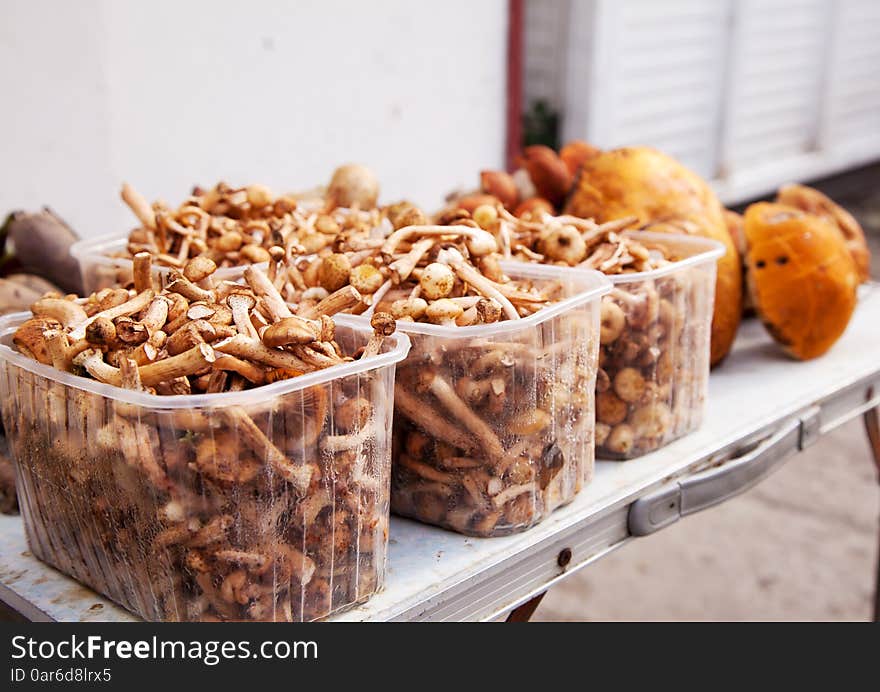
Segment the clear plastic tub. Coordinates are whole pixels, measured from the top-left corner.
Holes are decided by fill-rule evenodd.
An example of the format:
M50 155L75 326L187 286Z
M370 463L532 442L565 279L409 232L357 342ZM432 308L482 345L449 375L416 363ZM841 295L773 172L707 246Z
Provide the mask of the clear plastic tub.
M133 263L132 259L122 256L127 253L128 242L127 238L114 235L95 239L81 240L71 246L70 253L78 261L83 284L84 296L103 289L121 286L130 286L133 281L132 272ZM223 267L216 270L211 277L216 281L238 281L242 279L245 268L250 265L241 265L232 267ZM164 288L172 269L167 266L153 264L153 277L158 288ZM265 268L266 262L254 266Z
M388 531L392 401L395 366L409 351L409 339L400 333L387 338L381 354L364 362L356 361L242 392L186 396L158 396L114 387L47 367L16 352L11 345L13 331L29 314L20 313L0 319L0 389L3 418L15 462L22 516L32 553L147 620L156 621L250 620L311 621L362 601L381 588L384 579ZM372 329L340 323L336 339L353 349L365 343Z
M653 271L609 276L614 286L612 292L602 298L602 322L596 402L596 457L610 459L629 459L651 452L696 429L701 424L708 388L711 324L713 311L716 262L724 250L720 243L703 237L630 231L627 235L652 245L666 247L680 261Z
M594 391L599 340L599 300L612 286L599 272L506 262L502 268L512 279L528 278L539 284L560 281L565 299L528 317L485 325L458 327L398 322L398 329L409 334L413 344L409 357L398 366L395 398L392 512L473 536L498 536L527 529L572 499L593 473Z

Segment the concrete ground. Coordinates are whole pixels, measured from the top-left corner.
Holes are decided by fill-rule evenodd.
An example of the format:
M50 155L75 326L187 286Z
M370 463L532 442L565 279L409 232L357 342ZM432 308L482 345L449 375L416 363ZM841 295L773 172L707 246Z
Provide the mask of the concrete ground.
M652 536L635 540L550 590L532 620L832 620L863 621L871 618L878 549L878 517L880 513L880 490L860 418L827 435L808 450L792 458L777 473L746 494L717 507L684 520ZM880 280L880 165L824 182L821 187L857 215L865 228L872 246L874 277Z

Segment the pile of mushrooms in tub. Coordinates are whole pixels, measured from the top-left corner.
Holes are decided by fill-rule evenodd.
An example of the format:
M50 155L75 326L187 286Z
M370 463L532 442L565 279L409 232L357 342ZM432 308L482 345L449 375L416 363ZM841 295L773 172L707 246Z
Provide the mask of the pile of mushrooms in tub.
M640 242L623 232L637 224L632 216L607 223L538 211L517 216L492 201L470 209L454 203L431 218L411 202L377 206L378 185L372 173L360 166L344 166L320 194L274 196L265 186L196 188L178 209L148 202L127 184L121 195L141 223L129 236L132 283L86 296L47 294L32 306L33 316L18 327L13 342L20 353L60 370L125 389L170 396L244 391L379 354L383 340L399 328L414 341L409 357L397 366L390 503L396 513L472 535L493 536L526 529L572 498L591 477L594 444L616 445L623 454L674 421L633 415L651 401L662 359L634 344L651 325L683 322L660 293L645 292L587 304L541 323L541 312L572 297L565 270L538 275L513 269L504 260L622 273L646 272L676 261L662 245ZM181 544L180 563L198 574L199 604L189 619L267 619L256 592L278 568L314 585L305 612L288 605L280 619L313 619L333 610L327 582L317 578L334 561L334 553L305 555L291 537L270 546L231 541L229 523L243 519L205 510L205 489L252 485L261 504L274 493L257 482L259 464L265 464L311 508L304 513L318 526L326 502L316 497L321 465L299 463L289 449L272 443L259 420L236 410L209 424L212 443L196 441L182 459L135 453L136 472L167 499L158 540L164 548ZM315 435L320 450L345 451L350 437L369 438L370 402L350 396L314 406L315 422L296 433ZM336 340L334 315L360 315L374 332L366 344L349 351ZM358 532L341 532L338 516L323 530L340 551L353 550ZM625 408L622 417L600 401L597 426L594 391L611 393ZM599 344L618 343L619 366L598 363ZM219 267L243 266L242 281L216 281L212 276ZM217 441L227 423L238 429L238 448L222 449ZM137 437L137 424L120 412L112 425ZM164 286L159 286L151 269L158 265L171 269ZM185 484L173 475L176 468L189 468ZM334 436L323 438L331 419ZM374 532L383 511L377 504Z
M454 203L432 218L410 202L377 207L378 184L372 173L359 165L338 168L328 188L320 193L275 196L264 186L198 188L176 209L149 203L127 184L121 195L142 224L129 235L128 253L134 264L134 285L101 291L83 300L48 295L33 306L34 318L19 329L15 342L23 352L61 368L112 384L166 394L217 392L253 387L352 358L333 345L331 315L342 312L370 316L379 334L392 331L394 322L466 327L521 320L564 298L561 282L507 276L500 266L503 259L583 267L609 273L649 271L675 260L660 246L650 247L621 233L637 223L633 216L598 225L590 220L539 212L517 216L491 201L470 210ZM555 343L555 352L572 354L574 375L561 406L562 387L535 367L534 346L521 345L522 354L469 346L436 349L427 357L416 351L397 370L392 508L408 515L476 535L493 535L527 527L574 494L552 484L574 460L563 457L549 432L553 417L582 415L586 440L592 448L592 390L598 374L598 393L612 392L625 408L651 395L650 386L634 367L596 368L595 359L574 344ZM633 325L677 319L659 297L642 294L633 299L601 303L601 343L627 339ZM600 410L597 436L616 440L621 450L656 432L606 422ZM210 280L215 268L269 262L266 273L250 266L241 285ZM160 292L150 290L150 265L171 267L170 283ZM585 474L581 466L567 484L579 490ZM512 390L532 393L519 402Z

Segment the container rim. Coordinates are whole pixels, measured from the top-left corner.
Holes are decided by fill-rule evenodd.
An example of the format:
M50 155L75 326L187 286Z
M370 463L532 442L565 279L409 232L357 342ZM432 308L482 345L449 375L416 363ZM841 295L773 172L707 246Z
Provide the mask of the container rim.
M652 279L673 273L681 269L718 259L724 255L726 248L722 243L716 240L700 236L642 231L626 231L621 234L636 239L642 239L663 245L675 244L693 247L694 254L660 268L648 271L623 274L607 275L613 284L620 284L636 281Z
M158 409L206 408L239 405L252 405L271 397L290 393L323 384L329 381L393 365L405 359L409 352L411 343L407 335L398 331L385 339L391 342L391 348L365 361L358 360L331 367L311 373L242 391L211 394L177 395L159 395L129 390L58 370L51 366L40 363L19 353L5 343L20 323L33 316L31 312L19 312L0 317L0 362L6 362L32 373L66 386L101 395L112 400ZM362 321L339 320L340 325L367 335L374 331Z
M122 267L133 264L132 258L126 257L113 257L104 253L116 249L124 249L127 244L127 236L120 236L116 234L112 234L89 239L80 239L71 245L69 252L81 265L86 262ZM216 278L222 279L231 275L239 276L249 265L265 269L269 266L267 262L253 264L244 264L218 268L214 274ZM171 273L175 268L153 262L151 266L153 270L163 274Z
M581 291L535 313L519 320L506 320L490 324L455 327L416 322L397 322L398 331L415 334L436 336L449 338L486 337L514 332L536 326L560 314L596 299L610 292L613 287L606 274L590 269L561 267L505 260L499 264L505 273L516 277L545 279L550 280L567 276L578 280L583 287ZM359 316L351 316L362 322L372 314L372 308Z

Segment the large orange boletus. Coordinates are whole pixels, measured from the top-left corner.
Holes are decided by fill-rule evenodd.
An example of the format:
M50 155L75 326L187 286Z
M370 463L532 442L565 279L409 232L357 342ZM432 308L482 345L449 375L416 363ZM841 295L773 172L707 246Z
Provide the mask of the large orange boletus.
M821 217L837 228L844 239L857 267L861 281L867 281L870 277L870 252L861 226L851 214L821 192L808 186L797 184L788 184L778 190L776 201Z
M564 211L584 218L593 218L600 223L632 215L637 216L643 225L653 224L650 230L668 230L693 233L722 241L727 251L719 260L712 331L711 362L716 365L727 355L734 340L741 317L743 292L741 261L724 220L723 209L712 189L704 180L667 155L649 147L628 147L599 153L584 160L575 186Z
M844 332L856 305L856 292L859 281L857 268L844 240L835 226L822 218L783 204L761 202L749 206L745 213L746 263L749 290L757 312L770 333L792 356L804 360L817 357L825 353Z

